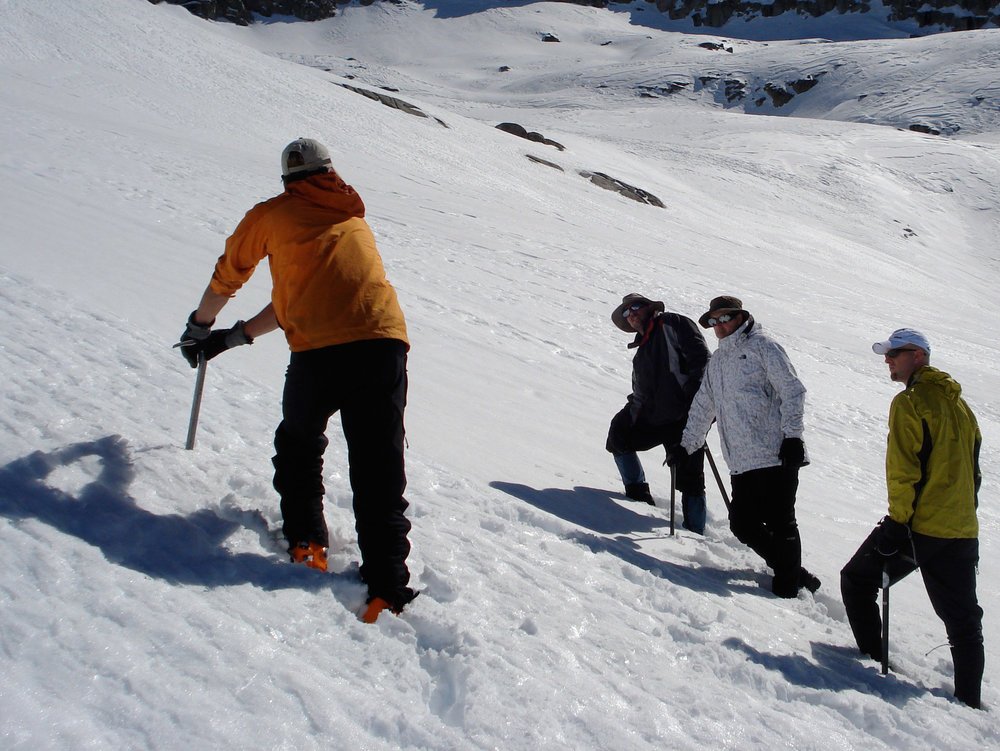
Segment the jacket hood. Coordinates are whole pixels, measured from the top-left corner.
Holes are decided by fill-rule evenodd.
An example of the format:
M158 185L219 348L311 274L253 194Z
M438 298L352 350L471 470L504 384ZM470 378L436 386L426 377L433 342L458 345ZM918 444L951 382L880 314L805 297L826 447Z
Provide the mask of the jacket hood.
M928 365L923 367L916 372L913 377L910 385L921 383L934 386L941 389L944 393L946 397L952 400L957 400L961 397L962 389L961 385L956 381L947 373L938 369Z
M343 218L336 221L345 221L350 218L365 218L365 206L361 198L351 185L346 184L336 172L333 171L289 183L285 188L285 194L342 214Z

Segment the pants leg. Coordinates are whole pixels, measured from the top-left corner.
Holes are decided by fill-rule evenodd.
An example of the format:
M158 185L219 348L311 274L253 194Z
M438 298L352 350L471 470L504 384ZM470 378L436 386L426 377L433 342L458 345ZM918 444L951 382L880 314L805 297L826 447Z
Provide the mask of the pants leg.
M730 526L734 536L759 554L774 571L772 590L781 597L793 597L798 592L801 568L801 545L794 508L798 481L798 469L779 466L750 471L733 476L733 495L730 512Z
M688 530L700 534L704 534L707 519L706 496L702 495L682 494L683 527Z
M914 571L916 565L896 557L886 558L876 551L876 531L873 530L841 571L841 591L849 623L860 651L878 661L882 660L882 622L878 602L878 593L881 588L884 567L888 566L890 584L896 583Z
M961 539L945 540L914 534L914 544L926 590L935 612L944 623L953 657L955 676L955 697L976 709L980 706L981 686L985 660L982 629L983 610L978 603L976 593L976 568L979 559L977 539Z
M644 483L646 482L645 474L637 453L633 452L612 455L618 468L623 484L627 487L630 485Z
M392 340L355 343L359 357L354 369L349 398L341 405L341 418L349 455L351 485L354 493L353 505L362 560L361 576L368 586L370 597L382 597L398 610L416 595L407 585L410 577L406 562L410 549L408 537L411 526L405 514L408 505L403 496L406 483L404 464L404 414L407 386L405 345Z
M273 484L280 497L280 505L283 521L283 533L290 547L301 542L315 542L327 547L328 531L323 512L324 487L322 477L324 453L328 443L325 433L329 417L337 407L336 389L326 382L316 357L310 352L292 354L286 375L282 405L282 420L275 433L275 454L272 461L275 470Z
M627 405L612 418L606 445L607 450L613 454L624 484L645 482L645 476L636 452L650 450L657 446L679 445L684 426L683 421L656 425L633 421L629 406ZM676 487L679 492L696 496L705 496L704 451L699 449L676 468Z
M619 471L623 484L627 487L631 485L645 483L646 478L633 441L634 427L630 411L630 407L627 405L612 418L606 443L606 449L612 454Z
M773 591L780 596L794 597L799 589L801 569L801 541L794 509L798 484L798 468L774 467L774 495L765 521L772 534L773 546L773 566L774 572Z

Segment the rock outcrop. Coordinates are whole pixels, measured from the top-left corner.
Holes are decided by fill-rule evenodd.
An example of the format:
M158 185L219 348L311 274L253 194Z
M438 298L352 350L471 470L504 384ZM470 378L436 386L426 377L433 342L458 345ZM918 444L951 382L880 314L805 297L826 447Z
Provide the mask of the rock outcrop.
M734 19L751 20L760 17L773 17L788 13L817 17L829 14L867 13L872 11L872 0L646 0L651 9L667 14L673 20L690 19L696 26L719 27ZM974 30L989 25L1000 26L1000 3L996 0L883 0L882 5L890 11L889 21L914 21L921 29ZM152 3L165 2L184 6L191 12L204 18L247 25L253 22L255 15L266 17L282 15L313 21L334 16L338 5L347 5L352 0L147 0ZM593 7L614 7L616 0L557 0L563 2ZM546 31L541 36L543 41L558 42L556 35ZM376 2L399 2L399 0L356 0L362 5L370 5Z
M673 20L690 19L696 26L719 27L734 19L751 20L760 17L773 17L788 13L816 17L829 14L868 13L873 9L870 0L647 0L659 11L665 13ZM942 28L952 30L972 30L982 28L989 24L1000 25L1000 2L994 0L884 0L882 5L889 10L889 21L914 21L921 28Z
M314 21L335 16L337 4L346 4L347 0L270 0L148 0L155 5L161 2L183 6L193 14L211 20L227 21L240 25L248 25L253 22L255 15L270 17L275 15L296 17L308 21ZM367 0L364 4L372 4L375 0Z

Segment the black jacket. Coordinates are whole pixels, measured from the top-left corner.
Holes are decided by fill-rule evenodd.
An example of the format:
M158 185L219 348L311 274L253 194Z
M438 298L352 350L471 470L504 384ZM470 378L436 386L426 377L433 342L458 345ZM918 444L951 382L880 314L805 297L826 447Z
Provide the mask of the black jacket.
M655 425L685 420L692 401L701 384L702 376L710 356L704 337L693 320L675 313L663 312L654 316L645 334L638 334L629 347L638 348L633 359L632 392L628 400L633 421Z

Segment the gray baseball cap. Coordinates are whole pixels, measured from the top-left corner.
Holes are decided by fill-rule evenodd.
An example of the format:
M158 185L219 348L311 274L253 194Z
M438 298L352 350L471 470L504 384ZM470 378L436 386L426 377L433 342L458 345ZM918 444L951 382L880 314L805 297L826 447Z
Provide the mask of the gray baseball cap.
M887 340L874 343L871 349L877 354L884 355L889 351L895 349L904 348L908 346L915 346L930 354L930 345L926 336L919 331L909 328L903 328L893 331Z
M331 159L328 150L318 141L308 138L299 138L286 146L281 155L282 176L287 177L296 173L311 172L331 165Z

